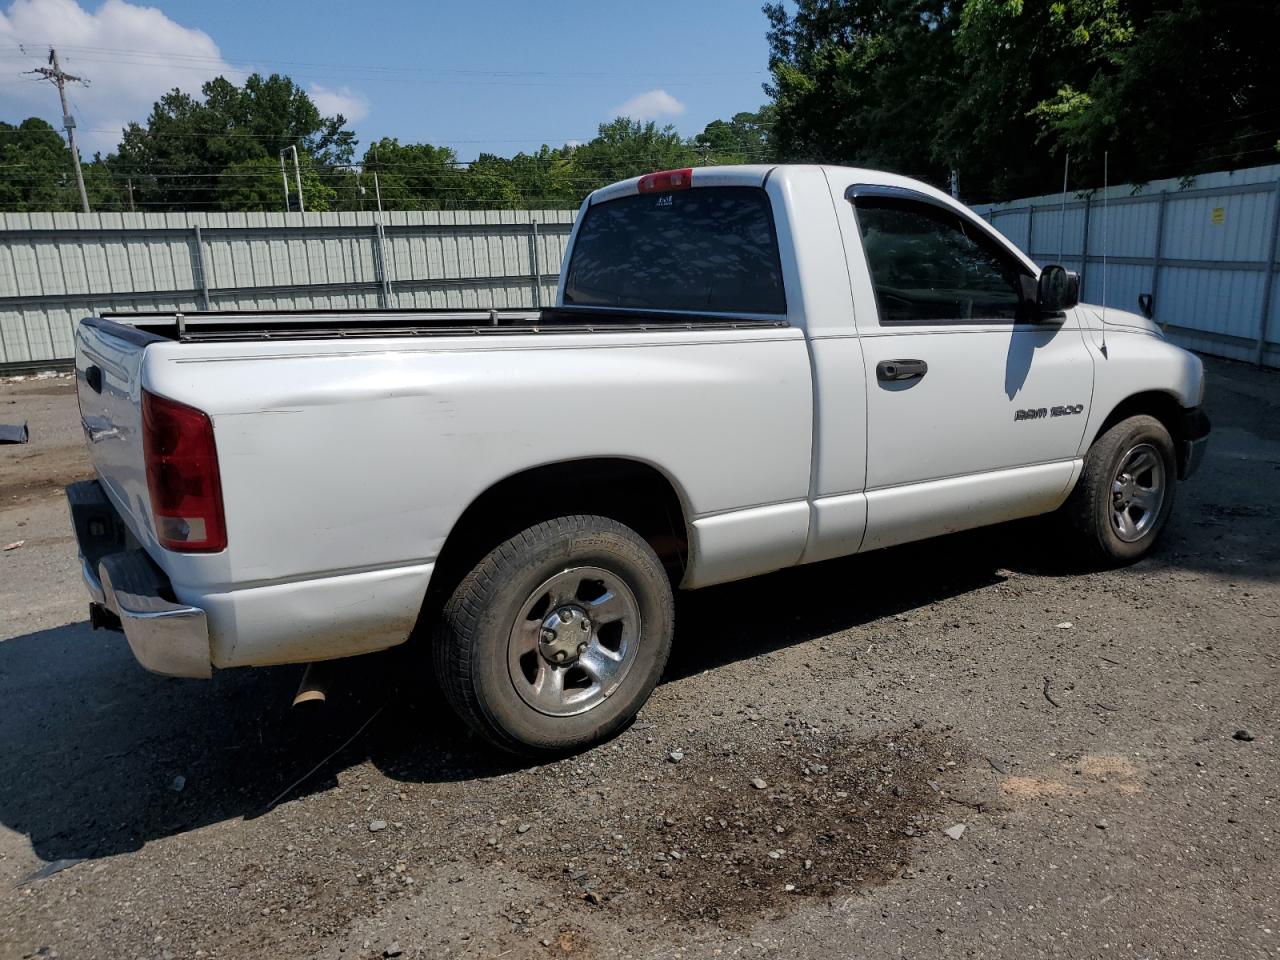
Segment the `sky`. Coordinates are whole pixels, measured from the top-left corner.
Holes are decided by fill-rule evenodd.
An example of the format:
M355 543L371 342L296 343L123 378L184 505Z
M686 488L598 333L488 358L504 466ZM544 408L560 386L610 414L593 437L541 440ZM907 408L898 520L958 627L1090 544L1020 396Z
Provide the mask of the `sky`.
M157 97L175 87L197 94L202 82L220 74L239 81L252 72L288 74L311 95L324 114L343 113L363 145L383 136L453 147L462 160L591 139L600 123L620 114L674 125L685 137L699 132L709 121L758 107L767 100L760 86L767 80L766 23L759 0L687 0L683 3L623 3L612 0L450 0L340 0L160 0L152 5L116 0L0 0L0 119L14 124L35 115L61 128L61 111L54 85L24 73L46 62L49 44L58 46L62 69L91 81L68 86L83 155L113 150L123 124L145 119Z

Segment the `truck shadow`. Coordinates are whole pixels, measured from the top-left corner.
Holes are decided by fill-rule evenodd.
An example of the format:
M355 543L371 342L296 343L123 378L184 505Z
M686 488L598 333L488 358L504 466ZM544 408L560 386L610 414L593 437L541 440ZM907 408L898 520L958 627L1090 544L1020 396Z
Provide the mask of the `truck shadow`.
M407 649L343 662L328 704L310 710L289 707L301 671L296 667L219 672L211 682L166 679L146 673L134 663L122 635L92 631L87 623L74 623L0 642L0 823L29 837L34 853L45 861L91 859L138 849L149 841L230 819L262 815L284 791L289 799L330 790L344 771L367 760L395 780L423 782L481 779L518 769L521 765L473 739L442 702L418 653ZM680 596L679 625L668 679L678 678L981 588L1000 579L988 558L977 559L971 537L942 552L914 547L775 574L755 581ZM373 716L373 722L353 742L344 745Z
M27 836L36 855L45 861L97 858L138 849L147 842L226 820L260 816L283 792L288 800L329 791L347 769L368 761L394 780L423 783L480 780L519 769L521 765L474 740L442 702L417 651L405 649L344 662L328 704L308 712L289 707L301 671L296 667L220 672L212 682L171 680L147 674L133 662L122 635L95 632L78 622L0 642L0 823ZM665 678L673 680L911 611L1000 583L1011 570L1053 576L1075 575L1079 568L1058 558L1040 523L1028 521L778 573L680 596L674 653ZM1178 542L1204 538L1193 517L1171 531L1174 547L1144 562L1143 567L1179 566Z

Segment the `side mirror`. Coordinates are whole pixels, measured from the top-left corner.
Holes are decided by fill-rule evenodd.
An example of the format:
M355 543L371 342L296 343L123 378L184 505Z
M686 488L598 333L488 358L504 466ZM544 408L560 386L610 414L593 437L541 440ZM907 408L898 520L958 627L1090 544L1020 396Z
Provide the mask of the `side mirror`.
M1041 313L1059 313L1077 305L1079 301L1079 275L1058 265L1048 265L1042 269L1037 285L1037 304Z

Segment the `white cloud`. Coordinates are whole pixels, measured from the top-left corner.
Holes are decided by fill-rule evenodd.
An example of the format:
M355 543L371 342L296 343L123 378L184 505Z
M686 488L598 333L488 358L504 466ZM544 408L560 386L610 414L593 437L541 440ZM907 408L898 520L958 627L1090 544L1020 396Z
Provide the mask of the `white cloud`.
M349 124L361 121L368 115L371 105L365 96L344 85L336 88L331 88L319 83L312 83L308 91L309 96L323 116L329 117L341 114Z
M612 110L611 116L624 116L643 121L654 120L679 116L685 112L686 105L662 89L655 89L636 95Z
M130 4L124 0L108 0L91 13L73 0L15 0L0 15L0 78L14 78L33 67L46 65L49 45L58 47L62 70L89 80L89 85L74 84L67 86L85 158L97 151L110 151L118 142L123 119L144 121L156 99L175 87L197 94L202 83L220 74L240 82L246 73L225 63L214 40L202 31L182 26L155 8ZM34 114L61 128L61 110L51 82L22 79L3 86L4 119L14 123Z
M177 23L160 10L119 0L106 0L93 11L73 0L12 0L6 9L0 8L0 119L15 124L29 116L42 117L61 130L61 111L56 91L50 82L24 75L24 71L46 65L49 45L57 46L63 71L89 79L89 85L74 84L67 86L82 156L88 160L96 151L109 152L116 148L122 128L130 121L145 122L155 101L175 87L198 97L202 83L220 75L240 84L253 69L233 66L224 59L215 41L205 32ZM347 87L328 87L313 82L308 91L324 116L341 113L351 122L358 122L370 112L368 99Z

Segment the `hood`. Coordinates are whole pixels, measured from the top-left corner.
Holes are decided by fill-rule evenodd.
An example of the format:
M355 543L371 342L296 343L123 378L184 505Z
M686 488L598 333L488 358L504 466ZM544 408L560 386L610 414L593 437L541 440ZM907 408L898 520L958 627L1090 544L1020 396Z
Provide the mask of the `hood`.
M1100 322L1104 322L1109 327L1121 327L1155 336L1164 339L1164 334L1158 324L1139 314L1108 306L1105 310L1105 316L1101 305L1080 303L1079 308L1091 312Z

